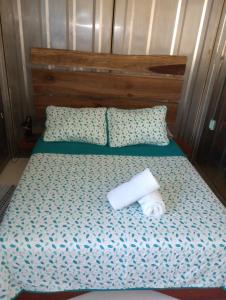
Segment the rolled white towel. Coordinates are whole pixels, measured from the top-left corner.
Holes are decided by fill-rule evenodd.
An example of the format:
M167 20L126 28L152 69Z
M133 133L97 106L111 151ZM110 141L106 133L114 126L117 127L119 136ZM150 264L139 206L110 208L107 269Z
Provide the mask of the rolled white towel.
M161 193L157 190L145 196L138 201L138 202L141 206L143 212L146 216L150 216L159 217L163 214L165 213L166 209L165 210L165 205L162 198Z
M157 181L148 168L142 172L132 177L129 181L122 184L117 187L111 191L107 194L107 197L110 203L115 210L118 210L128 206L135 202L139 199L148 194L151 193L159 188L159 185Z

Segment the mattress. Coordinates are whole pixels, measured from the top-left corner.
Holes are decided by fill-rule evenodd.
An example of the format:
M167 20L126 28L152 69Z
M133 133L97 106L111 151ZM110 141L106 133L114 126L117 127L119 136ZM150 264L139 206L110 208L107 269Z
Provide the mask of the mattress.
M98 150L93 146L74 143L47 143L40 140L31 157L0 226L0 299L11 299L22 290L42 292L81 290L102 290L201 287L226 287L226 210L184 155L172 140L169 146L158 146L142 145L138 147L113 150L106 146ZM119 211L114 211L106 199L106 193L114 187L148 167L160 183L160 189L168 211L159 219L145 217L137 203Z

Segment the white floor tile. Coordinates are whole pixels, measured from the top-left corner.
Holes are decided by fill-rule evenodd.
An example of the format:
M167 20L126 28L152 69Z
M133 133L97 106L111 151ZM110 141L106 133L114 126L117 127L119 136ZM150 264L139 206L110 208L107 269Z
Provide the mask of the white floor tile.
M19 159L14 159L10 160L0 175L0 184L5 185L17 185L20 178L27 164L28 160L28 158L17 158Z

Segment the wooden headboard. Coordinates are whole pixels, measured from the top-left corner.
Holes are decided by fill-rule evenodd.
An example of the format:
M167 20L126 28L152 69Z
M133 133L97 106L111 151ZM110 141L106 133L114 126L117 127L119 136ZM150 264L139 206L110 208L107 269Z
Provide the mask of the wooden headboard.
M162 56L128 55L98 54L66 50L62 50L39 48L32 48L31 55L34 98L37 119L42 120L45 118L45 110L48 105L75 107L97 107L102 106L109 107L132 108L142 108L151 107L157 105L165 105L168 107L167 120L169 127L173 129L176 119L177 108L179 103L186 63L186 56Z

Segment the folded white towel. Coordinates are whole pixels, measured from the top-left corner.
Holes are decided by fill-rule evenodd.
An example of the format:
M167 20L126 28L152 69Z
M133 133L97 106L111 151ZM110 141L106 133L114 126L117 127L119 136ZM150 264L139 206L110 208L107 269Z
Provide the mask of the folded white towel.
M157 181L151 173L149 169L147 167L147 169L131 178L129 181L122 184L117 187L111 191L107 194L107 197L110 203L115 210L121 209L130 205L135 202L139 199L148 194L151 193L159 188L159 185Z
M166 209L165 210L165 205L162 198L161 194L158 190L151 193L149 194L140 199L138 202L141 206L143 212L146 216L150 216L159 217L163 214L165 213Z

